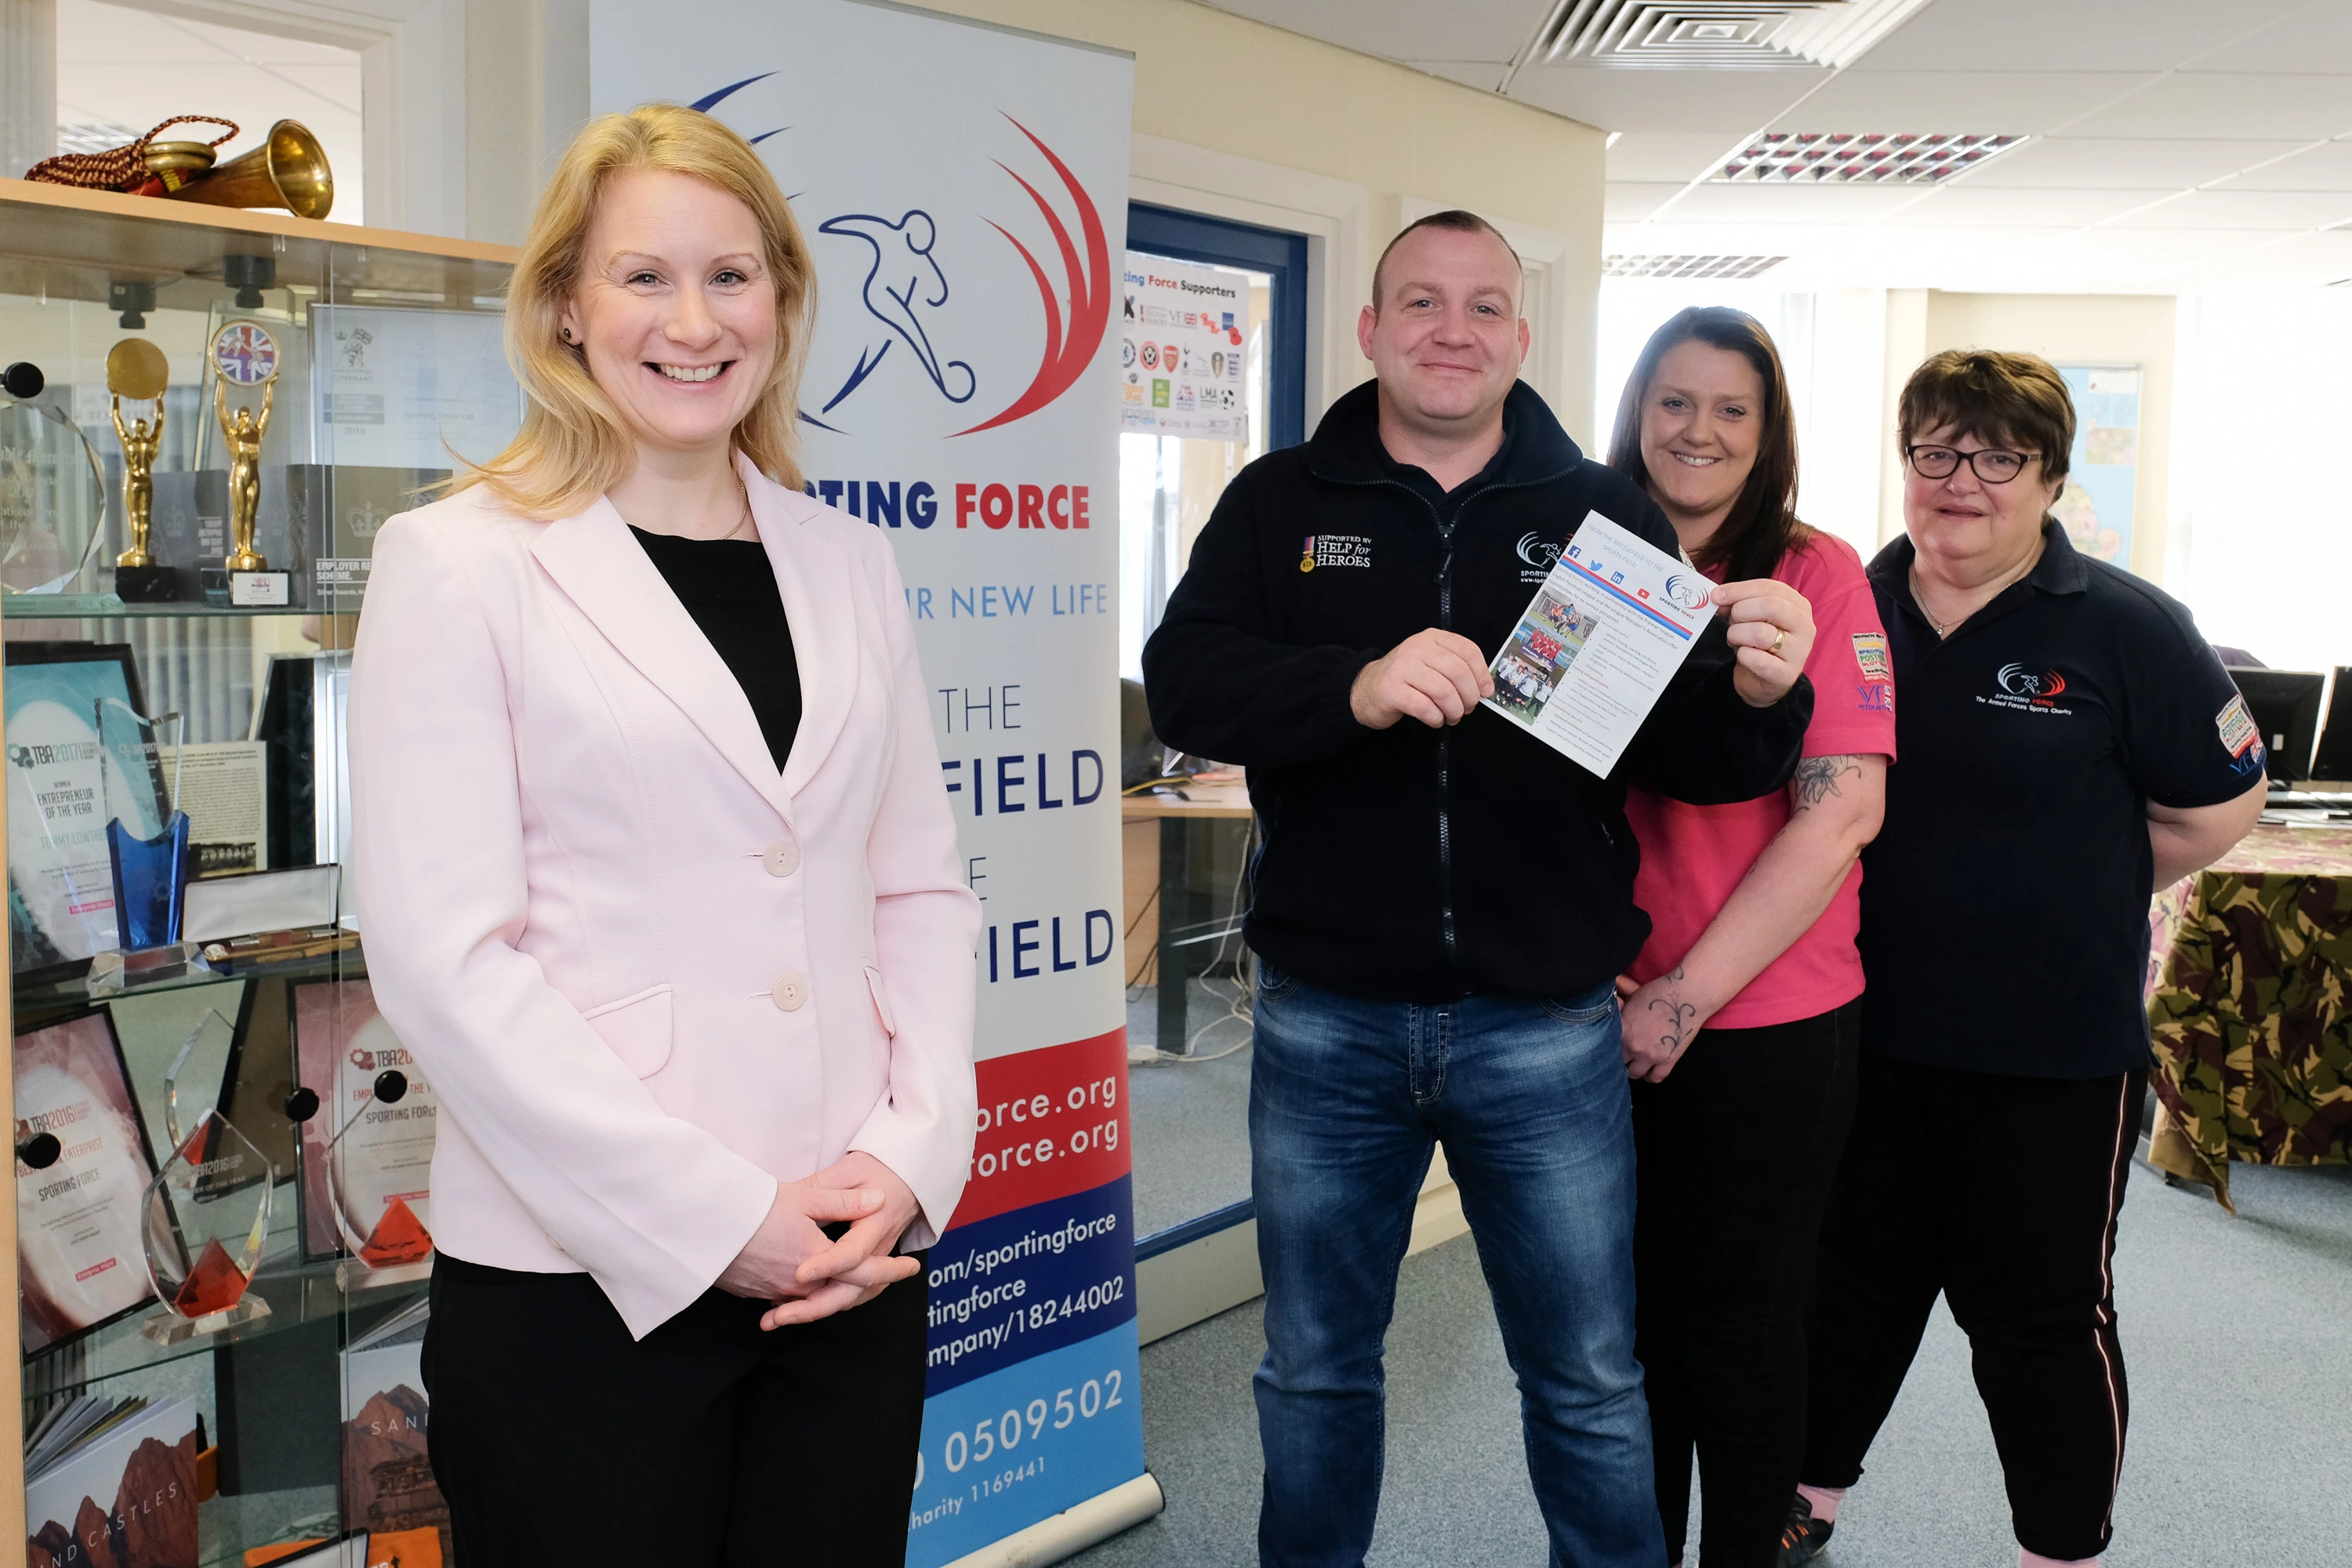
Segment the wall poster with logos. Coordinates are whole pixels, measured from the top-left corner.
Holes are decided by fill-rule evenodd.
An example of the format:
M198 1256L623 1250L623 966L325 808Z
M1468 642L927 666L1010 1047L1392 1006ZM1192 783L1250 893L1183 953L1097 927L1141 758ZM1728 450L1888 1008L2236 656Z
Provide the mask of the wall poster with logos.
M1120 322L1121 430L1223 441L1247 441L1249 435L1246 364L1252 279L1246 273L1130 251L1126 256Z
M591 101L601 111L661 100L703 107L755 142L788 192L818 267L821 313L802 384L803 458L811 494L883 531L894 546L915 625L967 878L985 914L978 955L980 1125L970 1182L949 1229L930 1251L929 1388L908 1550L913 1568L948 1565L1079 1504L1110 1507L1146 1490L1139 1408L1118 832L1118 425L1109 413L1116 379L1134 62L1124 54L856 0L789 0L751 9L705 0L655 6L593 0Z
M2075 406L2076 430L2069 459L2069 472L2052 511L2077 552L2131 569L2142 374L2139 366L2057 366Z

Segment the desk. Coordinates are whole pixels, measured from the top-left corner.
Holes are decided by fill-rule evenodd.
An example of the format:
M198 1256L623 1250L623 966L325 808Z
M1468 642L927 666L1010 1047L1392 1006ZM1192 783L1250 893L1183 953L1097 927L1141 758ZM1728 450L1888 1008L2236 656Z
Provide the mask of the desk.
M1241 823L1241 852L1246 855L1252 813L1245 784L1183 784L1183 797L1157 793L1128 796L1121 801L1122 826L1157 821L1160 828L1157 925L1158 1047L1173 1055L1187 1052L1186 993L1190 979L1202 972L1229 938L1237 938L1246 900L1224 897L1202 871L1217 868L1219 847L1209 832L1218 823Z
M2218 863L2160 895L2151 914L2153 972L2148 1003L2159 1107L2151 1140L2151 1162L2174 1176L2210 1187L2229 1209L2228 1166L2233 1161L2279 1165L2352 1163L2352 829L2260 826Z

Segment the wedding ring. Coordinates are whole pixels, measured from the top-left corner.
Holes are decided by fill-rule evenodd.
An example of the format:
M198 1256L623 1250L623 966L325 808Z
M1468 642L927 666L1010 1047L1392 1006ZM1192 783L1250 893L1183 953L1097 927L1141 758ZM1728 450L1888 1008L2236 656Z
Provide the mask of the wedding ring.
M1782 629L1777 634L1774 641L1767 651L1773 655L1778 656L1786 641L1787 634L1786 630Z

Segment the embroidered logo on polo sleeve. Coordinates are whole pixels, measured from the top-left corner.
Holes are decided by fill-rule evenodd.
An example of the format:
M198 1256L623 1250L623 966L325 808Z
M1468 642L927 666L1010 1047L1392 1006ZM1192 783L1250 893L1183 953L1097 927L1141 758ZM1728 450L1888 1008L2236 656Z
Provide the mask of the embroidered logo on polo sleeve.
M2261 744L2259 731L2246 706L2242 694L2232 698L2217 714L2217 725L2221 743L2232 757L2242 757L2250 748L2259 748Z
M1862 679L1866 682L1883 682L1891 680L1891 665L1887 638L1884 633L1852 633L1852 642Z

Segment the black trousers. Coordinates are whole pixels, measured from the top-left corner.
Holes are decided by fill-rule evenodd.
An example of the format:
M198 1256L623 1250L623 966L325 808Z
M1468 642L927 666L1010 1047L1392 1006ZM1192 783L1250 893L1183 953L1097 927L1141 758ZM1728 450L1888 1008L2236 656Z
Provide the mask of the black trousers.
M1639 1177L1636 1243L1637 1343L1651 1412L1656 1494L1671 1562L1684 1559L1694 1450L1703 1492L1701 1560L1706 1568L1772 1568L1803 1450L1806 1372L1805 1310L1814 1272L1816 1237L1853 1107L1860 1003L1817 1016L1766 1027L1703 1030L1664 1083L1633 1085Z
M490 1268L443 1255L436 1261L423 1367L430 1405L429 1450L435 1474L449 1507L457 1568L577 1568L589 1563L664 1568L898 1568L903 1563L919 1438L926 1363L927 1284L922 1270L864 1305L810 1324L761 1331L762 1304L713 1290L637 1342L587 1274L537 1275Z
M2107 1547L2129 1406L2111 1283L2114 1238L2146 1085L2146 1071L2081 1080L1966 1073L1866 1057L1862 1063L1858 1110L1825 1225L1812 1319L1808 1439L1802 1480L1819 1487L1850 1487L1900 1389L1939 1289L1971 1343L1974 1376L1996 1440L2020 1544L2059 1561L2093 1558Z

